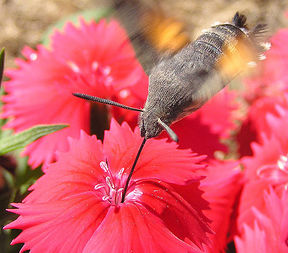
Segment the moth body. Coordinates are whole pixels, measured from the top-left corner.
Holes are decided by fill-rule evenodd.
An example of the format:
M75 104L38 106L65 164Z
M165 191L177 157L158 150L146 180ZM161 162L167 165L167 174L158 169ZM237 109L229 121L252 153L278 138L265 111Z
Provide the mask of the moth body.
M149 138L156 137L163 129L159 123L159 119L167 125L169 125L198 109L214 95L223 88L236 76L247 67L248 63L256 58L259 53L260 46L258 39L260 33L263 33L265 26L261 25L256 26L252 31L249 31L246 25L246 16L236 13L231 23L217 25L213 26L202 34L193 42L189 44L176 54L168 58L161 60L151 71L149 78L149 85L148 96L143 111L140 115L139 122L142 137Z

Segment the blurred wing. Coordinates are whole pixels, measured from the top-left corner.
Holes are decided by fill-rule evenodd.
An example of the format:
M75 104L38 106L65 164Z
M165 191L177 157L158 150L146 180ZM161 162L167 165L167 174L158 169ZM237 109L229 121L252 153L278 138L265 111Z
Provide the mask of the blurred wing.
M158 63L159 59L172 55L189 43L190 41L188 34L185 30L185 25L181 22L172 17L169 17L163 13L157 3L153 3L153 7L144 1L134 0L114 0L113 2L115 10L115 17L120 20L121 24L125 27L135 49L137 58L138 58L147 74L150 74L150 71L153 66Z
M223 46L222 50L222 54L217 59L215 63L215 67L209 70L205 70L204 65L202 71L195 71L186 77L193 81L193 86L198 87L194 92L192 89L188 90L192 93L186 92L186 96L191 97L193 102L191 105L184 109L182 114L178 118L188 115L192 112L198 109L229 83L236 77L240 74L245 72L249 70L249 66L256 64L259 56L259 49L257 48L257 44L254 44L253 41L249 40L245 37L240 37L227 41Z
M216 64L217 69L219 70L224 80L228 80L226 81L229 82L233 79L239 74L243 72L248 69L249 65L253 66L258 59L258 53L255 46L251 43L243 39L239 38L233 42L234 41L229 41L229 43L225 44L223 48L223 54L218 60Z

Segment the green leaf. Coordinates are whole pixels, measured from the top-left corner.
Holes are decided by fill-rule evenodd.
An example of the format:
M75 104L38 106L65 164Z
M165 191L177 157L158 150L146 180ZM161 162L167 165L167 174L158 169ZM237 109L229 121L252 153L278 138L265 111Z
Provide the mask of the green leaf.
M3 138L0 141L0 155L2 155L14 150L22 148L36 140L41 137L54 132L62 129L68 126L69 125L54 124L56 125L38 125L27 130L21 132L14 135Z
M1 88L1 84L3 75L4 65L5 53L5 49L3 48L0 53L0 86Z
M85 21L95 20L97 22L102 18L109 18L113 12L113 9L109 8L105 7L107 8L97 8L89 10L79 12L72 15L70 15L60 20L56 23L48 28L48 29L44 34L42 41L43 44L47 46L50 44L50 38L53 33L55 29L62 30L64 26L67 22L71 22L76 25L78 24L79 18L79 17L83 17Z

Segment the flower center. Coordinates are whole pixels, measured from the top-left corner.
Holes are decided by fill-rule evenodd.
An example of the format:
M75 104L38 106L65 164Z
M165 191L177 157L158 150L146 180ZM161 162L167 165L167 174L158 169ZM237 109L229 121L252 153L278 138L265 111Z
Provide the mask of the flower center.
M97 77L97 79L101 82L106 86L111 86L113 81L113 77L111 75L111 67L109 65L105 66L104 66L100 64L96 61L94 61L91 66L92 71L94 72Z
M97 184L94 188L95 190L100 192L103 196L102 199L103 201L107 201L111 204L117 206L121 201L123 191L127 176L124 175L124 168L122 168L114 177L110 170L106 162L101 161L100 163L100 167L104 172L105 173L104 182L102 183Z
M99 62L95 61L93 61L88 69L84 67L85 68L80 68L76 63L72 61L68 61L67 64L74 73L75 74L75 78L77 78L83 81L89 85L90 84L95 82L104 84L104 86L109 87L113 84L113 80L114 80L111 74L112 69L111 66L107 65L99 64ZM86 76L90 76L91 80L86 80ZM93 73L95 75L90 75Z

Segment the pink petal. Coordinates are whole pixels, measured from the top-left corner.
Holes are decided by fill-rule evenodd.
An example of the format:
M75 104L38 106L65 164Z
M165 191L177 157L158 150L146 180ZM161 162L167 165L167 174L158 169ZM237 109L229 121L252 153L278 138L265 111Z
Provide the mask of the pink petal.
M165 140L159 140L149 139L145 145L136 167L135 172L133 175L133 179L149 178L156 178L168 182L179 184L185 184L186 181L191 180L196 180L200 178L195 172L205 166L198 164L203 158L203 156L197 156L188 150L175 150L177 144L173 143L166 143ZM107 152L108 161L112 170L118 171L123 167L128 174L133 163L141 143L142 139L139 135L138 129L134 134L125 122L121 127L114 121L112 121L110 131L105 135L104 148ZM113 160L112 156L118 158ZM186 163L189 159L190 163Z
M111 208L105 219L101 225L91 238L84 250L83 253L97 252L101 253L102 252L147 252L145 253L154 252L200 252L199 250L180 240L176 237L162 224L161 220L153 215L140 205L131 205L127 206L123 206L118 211L117 208Z
M206 170L207 177L201 182L201 190L204 190L203 198L209 202L209 210L204 210L204 214L212 221L210 225L215 234L210 234L209 237L212 242L211 246L208 250L208 252L221 252L225 250L229 241L234 228L234 221L233 217L235 210L235 205L243 184L242 174L238 162L234 161L227 161L222 162L216 161L210 163Z
M202 249L203 244L210 244L206 233L211 232L207 225L207 219L203 215L202 211L206 204L206 203L202 201L202 206L198 206L195 210L196 205L192 205L185 199L179 193L180 188L176 186L174 188L159 181L152 182L146 181L138 181L136 187L142 194L139 198L140 203L149 210L153 210L153 213L163 221L165 225L175 236L184 241L187 239L191 242L193 246ZM191 196L197 196L201 194L198 188L197 188L192 185L182 186L186 191L190 191ZM129 194L127 197L127 201L129 201Z
M103 203L98 201L93 194L86 193L88 194L69 198L64 200L18 206L20 209L16 212L21 215L17 220L4 227L7 229L16 228L24 230L13 242L13 244L18 243L25 243L24 249L32 249L31 252L81 252L90 238L101 222L106 212L106 207Z
M264 231L260 229L257 223L255 223L254 230L249 227L250 226L244 225L244 236L243 238L237 237L235 238L235 242L237 250L237 252L242 253L252 252L259 253L267 253L269 252L265 244L267 235Z
M8 94L4 98L5 103L1 117L11 117L12 119L6 124L6 128L12 128L17 132L31 127L38 124L51 124L60 123L69 124L70 127L54 134L42 138L26 148L24 154L29 156L29 163L34 168L44 163L44 168L56 158L55 152L68 150L67 136L78 138L80 129L90 132L90 104L78 98L73 97L72 92L79 92L102 97L120 99L121 90L136 88L140 90L147 90L148 79L136 57L134 51L125 32L116 21L105 21L86 23L82 20L80 28L68 23L63 33L56 32L52 39L52 47L51 52L40 45L34 50L27 47L22 51L27 60L16 60L19 68L7 71L10 80L4 83L5 90ZM111 111L119 120L128 115L127 119L134 126L138 114L122 113ZM135 92L130 92L128 98L132 106L142 106L145 97L136 95L137 99L133 98Z

